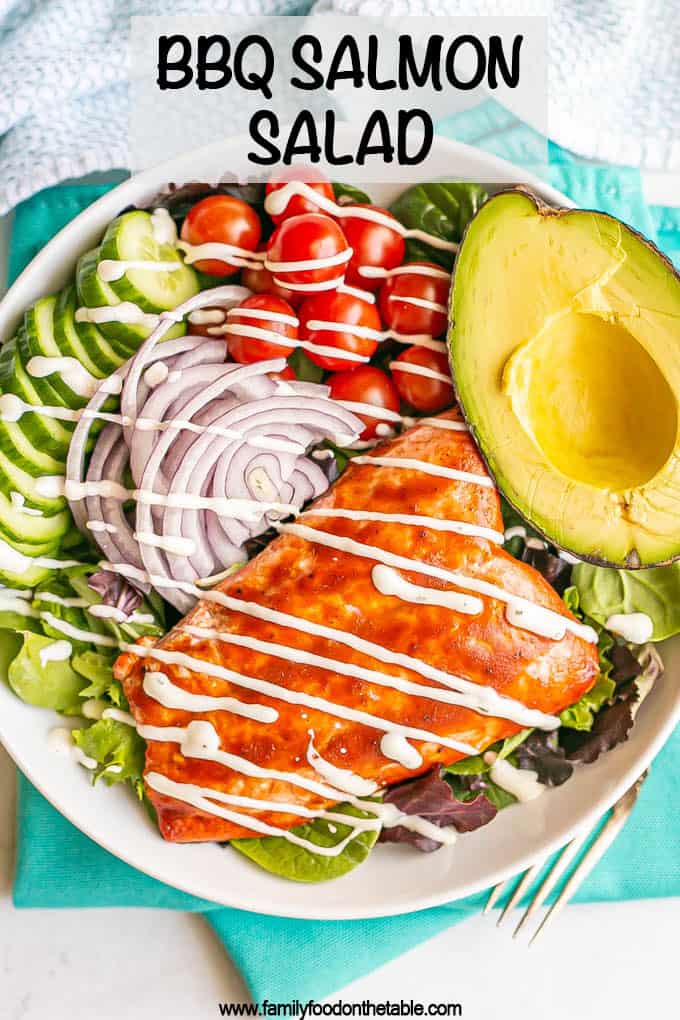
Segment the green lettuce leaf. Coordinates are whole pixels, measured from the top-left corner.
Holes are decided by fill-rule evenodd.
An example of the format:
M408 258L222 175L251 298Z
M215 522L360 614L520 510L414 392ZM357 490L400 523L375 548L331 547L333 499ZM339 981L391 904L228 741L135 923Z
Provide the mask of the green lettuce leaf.
M461 182L437 182L415 185L402 193L389 209L408 229L421 229L441 239L459 243L468 224L488 196L484 188L476 184ZM453 264L453 253L434 248L419 240L407 239L406 254L408 260L433 261L450 269Z
M590 730L594 724L596 715L613 697L617 685L611 675L613 668L611 654L615 641L609 632L598 626L597 622L579 612L578 615L599 631L598 648L600 675L595 685L574 704L560 713L560 721L563 726L573 729L585 731ZM571 589L567 589L572 606L568 604L573 613L578 607L578 598ZM575 604L575 609L571 607Z
M603 626L610 615L621 613L646 613L652 620L654 627L652 641L660 641L680 633L680 562L665 566L631 571L600 567L580 562L573 570L573 582L578 591L581 606L585 613Z
M139 798L143 796L142 776L145 756L145 743L133 727L113 719L100 719L87 727L73 731L73 739L85 754L97 762L97 767L93 774L94 780L101 778L109 785L118 782L131 782L135 789Z
M290 842L283 837L270 837L232 840L230 845L267 871L290 880L309 883L331 880L346 874L364 861L377 840L378 831L368 831L357 834L337 856L322 856ZM314 819L291 830L295 834L321 847L334 847L350 834L352 827L332 822L335 832L331 831L329 822L323 819ZM332 808L334 812L362 818L370 816L348 804Z
M370 204L371 200L368 194L360 189L348 184L333 182L333 188L336 201L343 205L353 203L363 203Z
M83 684L83 679L72 667L69 661L52 661L43 663L39 655L42 651L55 643L55 637L29 633L24 633L20 648L9 666L7 675L9 684L15 693L26 702L35 706L49 708L62 712L70 712L78 703L78 696Z
M103 653L90 650L72 656L71 665L83 678L89 681L88 685L82 688L79 696L84 699L94 698L110 700L115 707L127 708L127 703L120 682L113 678L112 667L116 656L108 656Z

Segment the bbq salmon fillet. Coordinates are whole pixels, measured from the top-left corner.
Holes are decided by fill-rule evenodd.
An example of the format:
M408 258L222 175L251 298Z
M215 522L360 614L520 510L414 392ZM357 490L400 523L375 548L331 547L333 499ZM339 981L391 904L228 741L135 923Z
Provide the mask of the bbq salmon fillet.
M500 499L457 409L424 421L354 460L339 480L250 562L205 596L158 644L123 653L114 666L147 747L145 781L163 836L170 841L222 841L288 829L349 795L360 795L483 750L527 726L555 727L559 712L579 699L595 683L599 670L594 634L575 619L540 573L504 552Z

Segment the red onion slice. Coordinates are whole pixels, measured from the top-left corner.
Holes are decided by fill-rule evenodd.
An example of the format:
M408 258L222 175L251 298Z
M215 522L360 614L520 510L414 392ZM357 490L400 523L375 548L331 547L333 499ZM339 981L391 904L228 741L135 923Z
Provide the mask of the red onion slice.
M308 383L280 383L269 375L285 368L284 358L246 365L227 363L224 341L190 337L158 344L172 323L195 308L234 302L234 287L226 285L198 295L165 315L134 357L116 373L122 381L121 424L106 425L97 440L85 478L91 482L113 481L122 484L128 465L137 491L134 529L123 511L124 490L96 491L83 498L73 484L69 498L78 524L84 531L87 519L98 521L101 529L91 532L109 561L125 563L170 582L201 582L246 559L245 543L326 490L329 476L307 452L328 437L342 446L354 440L364 426L352 412L328 398L328 388ZM90 422L84 417L75 429L67 466L69 483L81 481ZM163 584L160 595L183 612L195 601L184 591ZM88 414L99 412L107 395L98 392L87 407Z

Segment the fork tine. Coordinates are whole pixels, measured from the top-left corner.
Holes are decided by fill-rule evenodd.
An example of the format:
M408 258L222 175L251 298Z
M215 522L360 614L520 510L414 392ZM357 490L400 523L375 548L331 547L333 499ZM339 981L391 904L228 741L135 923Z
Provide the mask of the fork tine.
M529 868L525 873L517 885L502 911L497 921L497 927L500 927L508 914L521 899L526 891L529 889L545 864L545 859L541 859Z
M625 824L635 804L644 775L615 805L609 818L598 836L569 878L562 891L542 920L538 928L530 940L529 945L534 944L541 933L545 931L569 900L576 889L587 876L609 847Z
M509 880L501 882L494 887L492 889L489 896L482 913L485 915L489 913L500 897Z
M589 830L576 837L565 846L525 911L511 937L516 938L524 926L542 905L550 894L564 872L582 846L589 834Z

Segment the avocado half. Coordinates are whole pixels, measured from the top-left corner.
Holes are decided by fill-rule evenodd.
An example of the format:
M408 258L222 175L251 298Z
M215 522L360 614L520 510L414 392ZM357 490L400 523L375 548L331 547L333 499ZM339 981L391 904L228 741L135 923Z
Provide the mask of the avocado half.
M598 212L549 208L519 188L491 197L471 221L457 256L451 302L450 356L457 397L486 463L508 501L553 544L596 564L633 568L665 563L680 557L680 278L668 260L649 242L615 218Z

